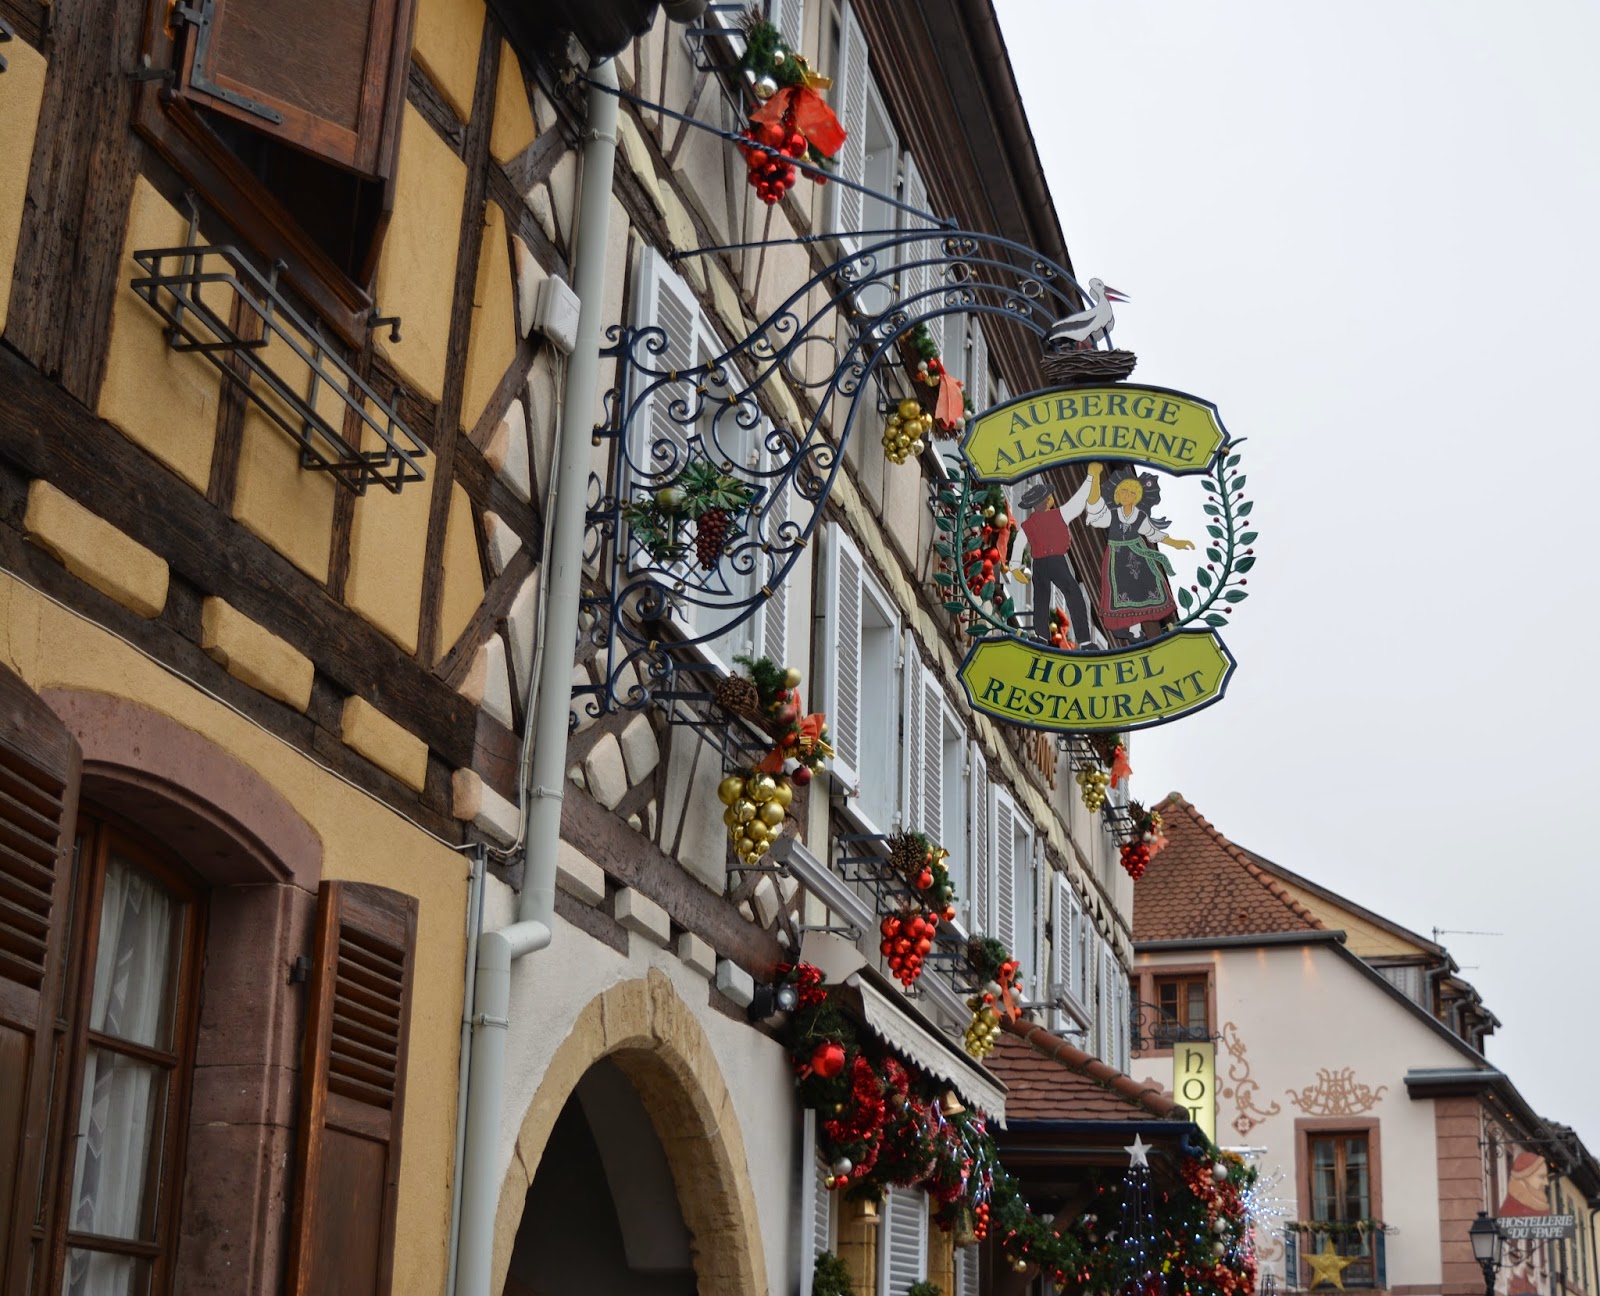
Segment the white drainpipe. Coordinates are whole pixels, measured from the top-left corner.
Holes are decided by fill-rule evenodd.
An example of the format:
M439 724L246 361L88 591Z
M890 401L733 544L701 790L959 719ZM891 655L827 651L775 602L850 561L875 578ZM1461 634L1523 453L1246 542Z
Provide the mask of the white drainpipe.
M576 341L568 366L554 490L547 523L551 530L541 641L546 646L540 676L530 684L529 723L536 723L529 781L523 792L526 814L523 879L516 923L482 934L477 948L462 1180L461 1220L455 1275L456 1296L490 1296L495 1219L500 1187L498 1160L513 961L551 944L572 670L563 653L577 642L583 545L606 270L607 229L612 198L618 106L615 66L608 60L591 67L587 115L572 286L580 302Z

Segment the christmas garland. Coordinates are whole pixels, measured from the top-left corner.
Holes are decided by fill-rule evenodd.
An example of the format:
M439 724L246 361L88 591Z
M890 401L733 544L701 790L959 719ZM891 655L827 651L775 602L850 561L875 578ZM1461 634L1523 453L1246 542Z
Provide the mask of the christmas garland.
M752 8L745 18L746 48L741 67L751 75L754 95L762 103L750 115L750 124L740 146L749 166L748 179L762 203L776 204L796 182L796 161L803 159L822 171L832 170L847 134L834 113L816 91L830 88L832 81L813 72L804 56L790 49L777 28L761 17L759 9ZM816 183L826 183L826 177L815 170L807 172Z
M801 1103L818 1114L818 1147L830 1167L826 1185L855 1197L879 1198L888 1185L921 1189L937 1202L936 1221L963 1245L995 1236L1005 1262L1020 1273L1035 1264L1057 1284L1110 1292L1161 1280L1169 1291L1180 1285L1187 1296L1244 1296L1253 1289L1256 1270L1245 1205L1257 1172L1211 1146L1181 1163L1182 1187L1158 1192L1151 1272L1132 1272L1128 1246L1100 1220L1115 1218L1117 1184L1100 1182L1089 1210L1063 1228L1045 1222L1031 1211L1016 1180L1003 1168L984 1118L961 1107L941 1084L859 1034L815 968L800 964L780 966L779 976L800 989L800 1003L790 1017L786 1044L794 1065ZM993 943L972 952L987 961L1006 952Z

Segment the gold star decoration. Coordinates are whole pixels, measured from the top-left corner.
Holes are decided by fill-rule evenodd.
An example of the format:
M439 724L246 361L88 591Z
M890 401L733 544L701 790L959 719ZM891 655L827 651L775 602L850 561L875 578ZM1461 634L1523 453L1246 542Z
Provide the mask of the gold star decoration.
M1344 1269L1357 1262L1357 1258L1346 1257L1336 1254L1332 1237L1325 1237L1322 1248L1319 1252L1308 1254L1307 1259L1312 1271L1313 1277L1310 1287L1314 1289L1319 1283L1327 1282L1339 1290L1344 1290L1342 1276Z

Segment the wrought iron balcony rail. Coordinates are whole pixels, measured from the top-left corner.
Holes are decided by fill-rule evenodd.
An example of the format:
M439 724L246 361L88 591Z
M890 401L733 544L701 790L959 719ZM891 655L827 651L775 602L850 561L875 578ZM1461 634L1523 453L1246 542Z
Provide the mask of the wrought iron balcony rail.
M1130 1048L1136 1053L1171 1049L1175 1044L1210 1041L1219 1038L1208 1024L1197 1026L1182 1023L1157 1005L1144 1002L1136 1002L1131 1006L1129 1014Z
M1386 1235L1392 1227L1377 1223L1364 1226L1353 1223L1300 1221L1283 1226L1285 1257L1286 1289L1290 1291L1310 1291L1314 1283L1323 1290L1331 1284L1313 1269L1312 1257L1323 1254L1330 1245L1333 1254L1351 1263L1337 1266L1345 1289L1380 1290L1387 1288Z
M191 222L189 241L184 246L136 250L132 256L146 273L129 285L167 323L166 340L175 351L198 353L206 358L300 448L301 468L325 472L359 496L374 484L397 494L404 484L426 480L421 463L428 449L399 417L393 400L384 399L338 354L324 345L317 327L298 316L277 287L277 268L264 278L235 246L196 243L197 222ZM388 322L397 339L398 320Z

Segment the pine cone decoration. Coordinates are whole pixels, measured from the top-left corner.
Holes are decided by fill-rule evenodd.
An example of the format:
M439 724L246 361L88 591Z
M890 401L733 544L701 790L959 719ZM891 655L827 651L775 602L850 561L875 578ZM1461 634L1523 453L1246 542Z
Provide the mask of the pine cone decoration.
M717 701L732 714L746 717L758 715L760 707L759 691L754 681L743 675L735 674L718 681L713 691Z
M922 868L924 861L924 850L913 835L902 833L892 838L890 842L890 865L899 873L909 878L914 877Z

